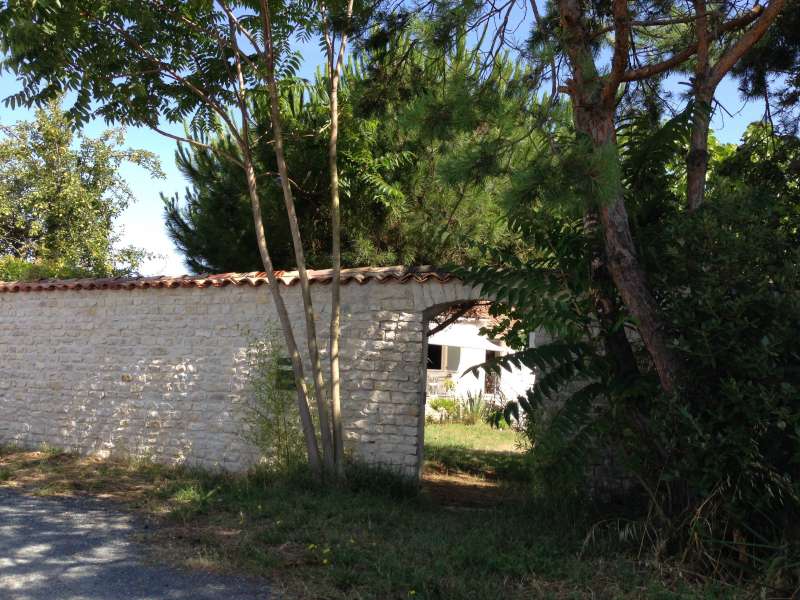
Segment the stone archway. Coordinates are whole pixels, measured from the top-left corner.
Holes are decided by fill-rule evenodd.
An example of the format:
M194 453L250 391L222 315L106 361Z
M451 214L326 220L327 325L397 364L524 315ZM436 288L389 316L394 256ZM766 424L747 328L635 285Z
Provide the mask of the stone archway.
M440 327L444 329L449 323L455 322L462 311L474 306L483 298L476 290L469 288L463 297L434 304L429 306L422 311L423 323L423 338L420 353L422 364L423 375L421 379L420 400L420 413L418 418L417 433L418 461L416 472L416 478L421 479L424 466L424 455L426 407L428 393L427 386L427 380L428 340L432 332ZM438 317L455 309L455 313L450 318L446 318L431 331L430 325Z

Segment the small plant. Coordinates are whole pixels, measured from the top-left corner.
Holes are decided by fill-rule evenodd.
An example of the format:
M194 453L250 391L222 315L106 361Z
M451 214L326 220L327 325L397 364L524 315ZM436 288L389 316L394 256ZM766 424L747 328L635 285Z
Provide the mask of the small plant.
M465 398L461 399L461 421L467 425L473 425L484 420L488 409L488 405L485 397L482 391L476 393L468 392Z
M64 453L63 449L59 447L51 445L46 442L42 442L40 445L39 450L42 453L48 456L48 458L54 458Z
M278 472L287 473L296 471L298 466L306 462L305 444L300 426L299 416L293 393L285 383L285 371L286 355L280 340L280 334L276 328L268 327L263 339L252 344L249 349L250 362L249 383L253 393L253 400L248 406L246 438L264 453L267 467Z
M488 400L482 416L483 422L494 428L502 430L511 427L509 423L504 417L505 409L509 402L501 392Z
M442 420L449 421L457 420L460 416L460 407L456 399L443 397L435 397L429 401L429 404L432 409L442 414L443 418Z

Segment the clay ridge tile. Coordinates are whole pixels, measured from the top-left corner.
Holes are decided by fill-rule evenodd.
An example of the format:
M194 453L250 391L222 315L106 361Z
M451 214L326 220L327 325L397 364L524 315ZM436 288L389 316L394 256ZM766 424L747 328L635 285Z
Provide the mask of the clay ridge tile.
M224 287L230 285L255 287L269 283L265 272L249 272L247 273L235 273L125 278L44 280L0 282L0 293L55 291L163 289ZM366 267L342 269L341 276L342 285L352 282L362 284L370 281L400 283L433 281L444 282L451 280L453 276L446 272L430 266L407 267L397 266L393 267ZM332 280L332 269L306 271L311 283L329 284ZM295 271L276 271L275 275L278 281L287 286L291 286L299 283L299 273Z

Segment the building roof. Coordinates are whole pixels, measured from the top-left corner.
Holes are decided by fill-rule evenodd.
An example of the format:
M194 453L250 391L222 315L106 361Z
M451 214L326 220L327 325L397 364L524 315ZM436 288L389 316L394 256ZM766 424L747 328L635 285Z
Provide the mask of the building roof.
M444 310L430 322L434 325L449 320L453 320L453 322L479 322L494 327L501 323L501 317L496 317L491 314L491 310L492 302L488 300L474 300L463 303L459 303Z
M19 282L0 282L0 293L81 290L114 290L196 288L224 287L229 285L255 287L269 283L265 272L238 273L187 275L174 277L166 276L125 278L87 279L49 279ZM370 281L404 283L415 282L420 283L428 281L446 282L456 278L448 273L429 266L409 267L395 266L393 267L368 267L341 269L341 280L343 284L354 282L362 284ZM332 269L306 271L311 283L329 284L332 280ZM276 271L275 275L280 282L290 287L300 281L298 271Z

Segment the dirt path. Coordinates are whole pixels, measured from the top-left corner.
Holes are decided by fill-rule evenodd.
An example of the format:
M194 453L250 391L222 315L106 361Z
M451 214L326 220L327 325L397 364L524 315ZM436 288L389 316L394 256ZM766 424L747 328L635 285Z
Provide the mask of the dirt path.
M475 508L489 508L508 502L519 500L521 496L519 489L505 486L496 480L479 477L469 473L436 469L427 464L422 477L422 490L427 494L438 504L448 507Z

